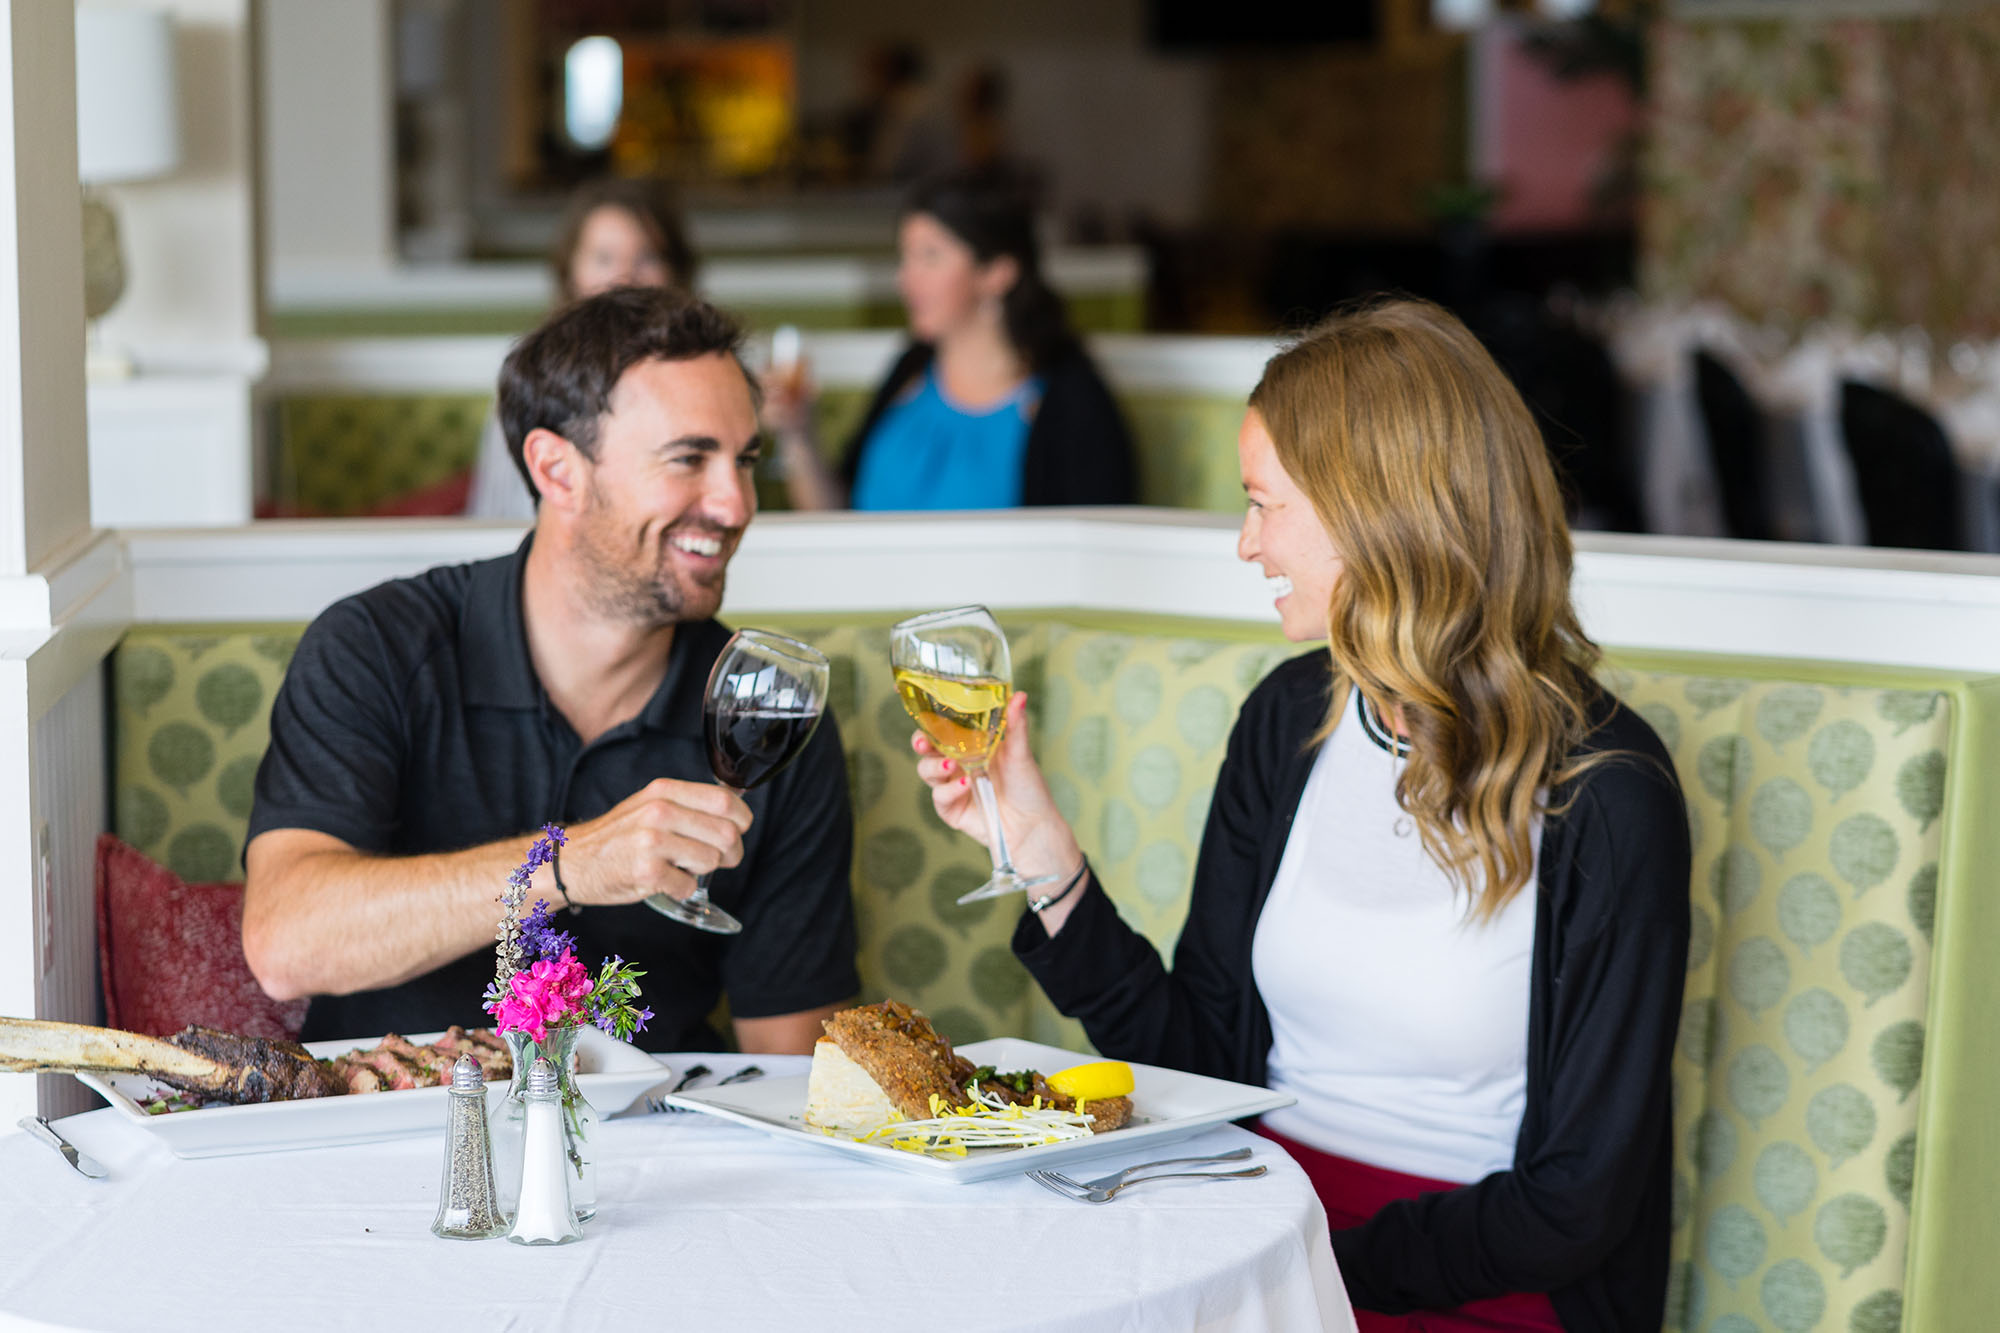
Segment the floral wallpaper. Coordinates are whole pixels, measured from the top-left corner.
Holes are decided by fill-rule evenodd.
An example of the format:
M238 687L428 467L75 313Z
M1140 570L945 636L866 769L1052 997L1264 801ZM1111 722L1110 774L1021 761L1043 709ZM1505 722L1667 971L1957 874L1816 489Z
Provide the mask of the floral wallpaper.
M1655 298L1720 298L1751 318L1791 324L1828 316L1873 324L1922 324L1941 337L2000 333L2000 253L1993 244L1991 219L2000 215L2000 15L1986 10L1916 18L1773 22L1664 22L1653 31L1650 127L1641 228L1643 286Z
M1989 7L1948 19L1890 27L1884 53L1889 85L1894 91L1885 150L1885 191L1878 235L1881 300L1885 319L1896 324L1924 324L1937 336L2000 336L2000 109L2000 11Z

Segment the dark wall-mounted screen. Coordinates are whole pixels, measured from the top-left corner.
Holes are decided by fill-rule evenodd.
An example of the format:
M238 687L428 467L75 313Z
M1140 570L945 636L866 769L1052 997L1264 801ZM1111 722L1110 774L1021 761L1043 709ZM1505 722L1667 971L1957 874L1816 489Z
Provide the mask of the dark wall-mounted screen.
M1189 52L1247 48L1294 48L1304 45L1370 43L1379 35L1378 0L1282 0L1278 3L1220 0L1148 0L1149 37L1159 49Z

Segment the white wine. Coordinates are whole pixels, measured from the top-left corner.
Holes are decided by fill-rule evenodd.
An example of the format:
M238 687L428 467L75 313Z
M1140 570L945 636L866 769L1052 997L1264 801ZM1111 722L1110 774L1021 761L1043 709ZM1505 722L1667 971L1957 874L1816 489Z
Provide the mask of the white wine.
M1012 693L1009 682L993 677L960 677L939 675L911 668L896 668L893 673L903 706L942 755L972 767L980 767L999 742L1004 729L1005 707Z

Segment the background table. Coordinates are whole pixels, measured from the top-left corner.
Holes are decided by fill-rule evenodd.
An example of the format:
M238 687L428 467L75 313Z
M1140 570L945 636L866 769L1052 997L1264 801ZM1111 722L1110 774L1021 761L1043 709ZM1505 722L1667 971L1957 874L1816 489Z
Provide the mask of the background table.
M599 1133L599 1213L579 1243L552 1249L431 1237L444 1134L379 1144L204 1160L176 1160L145 1131L106 1109L58 1122L59 1130L110 1170L106 1181L82 1179L53 1152L18 1131L0 1135L0 1318L87 1329L301 1328L648 1329L925 1330L999 1326L1098 1333L1121 1329L1354 1329L1320 1206L1301 1170L1273 1144L1232 1126L1085 1167L1091 1177L1133 1161L1253 1146L1269 1176L1225 1183L1173 1182L1138 1189L1102 1207L1063 1200L1021 1176L962 1186L933 1183L697 1114L638 1115L605 1122ZM806 1060L758 1058L771 1075L802 1072ZM671 1057L680 1066L698 1058L725 1072L743 1057Z

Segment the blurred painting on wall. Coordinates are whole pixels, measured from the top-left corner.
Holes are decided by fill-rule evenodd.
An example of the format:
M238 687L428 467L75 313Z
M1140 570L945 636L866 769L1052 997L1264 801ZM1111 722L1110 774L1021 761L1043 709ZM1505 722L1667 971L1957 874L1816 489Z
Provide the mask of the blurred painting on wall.
M760 38L693 39L646 37L624 43L624 107L609 146L613 167L620 175L655 175L685 182L742 181L766 176L785 165L794 136L797 108L795 57L790 42Z

